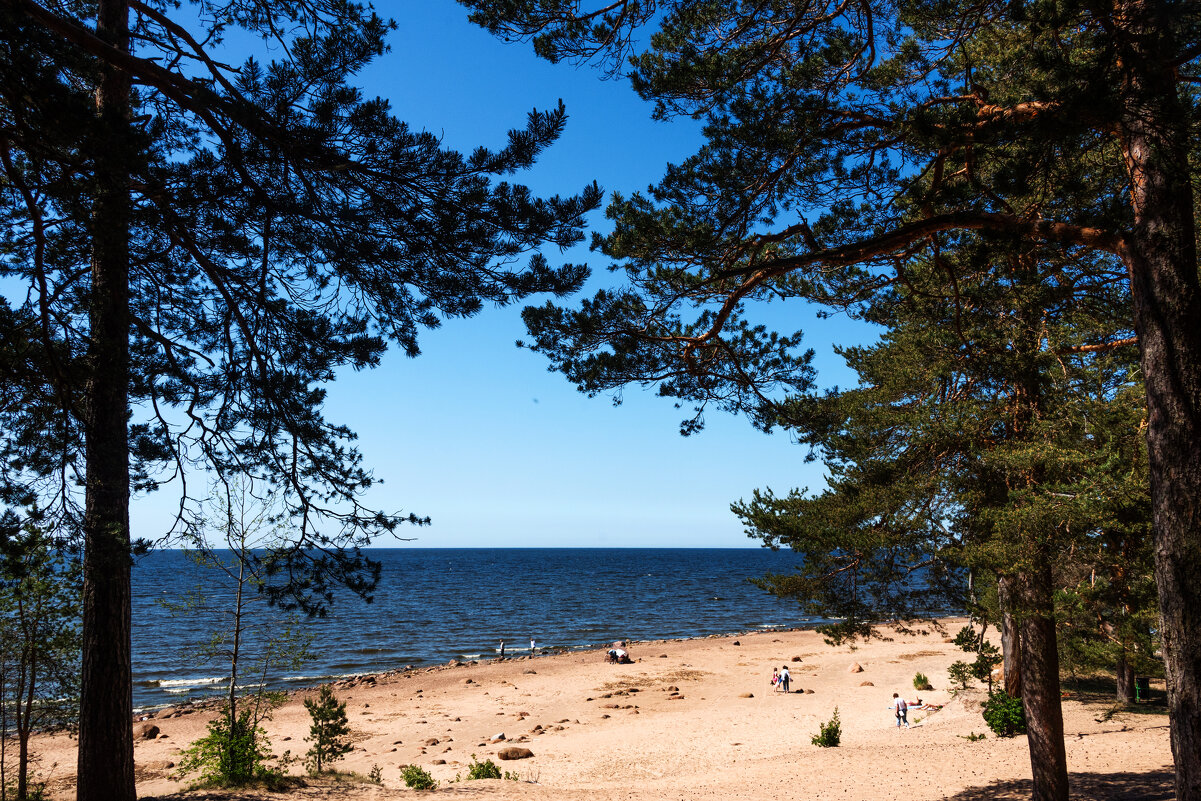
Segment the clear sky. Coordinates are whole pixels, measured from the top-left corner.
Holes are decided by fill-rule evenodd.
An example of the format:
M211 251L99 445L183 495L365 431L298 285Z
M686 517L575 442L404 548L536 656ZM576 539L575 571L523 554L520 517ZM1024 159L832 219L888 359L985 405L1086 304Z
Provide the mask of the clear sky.
M617 408L606 398L587 399L560 375L547 372L544 358L513 344L525 334L517 307L487 310L473 319L451 320L422 336L422 355L414 360L392 351L377 370L343 375L330 389L326 415L355 429L366 463L385 484L372 490L370 502L384 509L431 516L432 526L401 532L421 547L653 546L658 547L755 547L728 506L757 487L823 486L823 466L803 463L804 451L784 434L763 435L742 419L711 412L704 432L685 439L677 431L684 412L651 392L630 388ZM602 80L593 68L550 64L534 57L528 45L503 43L467 23L465 9L450 0L377 3L379 12L398 21L389 52L359 82L370 93L388 98L401 120L443 136L444 145L466 151L478 145L501 146L509 128L521 127L530 108L551 108L562 97L570 116L565 134L531 173L515 177L545 194L575 192L595 178L607 192L640 190L659 179L667 163L688 156L702 141L695 121L656 122L625 81ZM831 345L864 331L843 321L817 321L811 309L772 309L783 328L806 330L808 345L815 348L823 385L848 380ZM173 511L169 492L134 502L134 535L154 537ZM584 295L615 279L603 258L583 246L567 253L547 252L550 261L588 262L595 274ZM588 222L604 229L603 211L597 211Z

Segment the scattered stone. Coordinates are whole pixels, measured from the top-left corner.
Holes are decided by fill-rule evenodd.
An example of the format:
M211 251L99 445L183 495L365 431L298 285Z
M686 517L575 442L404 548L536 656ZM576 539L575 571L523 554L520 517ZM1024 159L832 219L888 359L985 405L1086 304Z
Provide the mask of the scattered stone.
M471 684L475 683L473 679L469 678L466 678L462 680L463 685L464 684Z
M170 737L166 733L162 733L158 735L158 739L162 740L163 739L167 739Z
M859 663L855 662L849 667L849 672L854 673L860 673L864 670Z
M606 714L604 714L600 717L603 719L607 719L610 718L610 715Z
M507 740L506 735L502 732L501 732L494 735L489 739L494 742Z
M804 692L806 694L814 694L814 690L810 689L805 689Z
M587 702L588 702L595 700L591 697L588 697L584 700Z
M863 686L870 687L874 686L874 683L870 681L864 681L858 686L865 687Z
M398 741L393 741L393 745L398 745L403 744L403 740L396 740ZM292 738L288 737L283 738L286 740L290 740Z
M438 738L428 738L423 744L427 746L431 746L438 745L440 741Z
M284 741L290 741L292 738L290 736L286 736L281 739ZM397 741L398 743L400 742L398 741Z
M750 692L744 692L739 695L740 698L753 698L754 694Z
M445 759L436 759L431 762L432 765L443 765L447 764Z
M523 674L536 675L537 673L538 672L532 669L525 669L527 670L523 670Z
M561 724L571 722L567 719L563 719L556 721L557 724Z
M799 663L802 662L802 658L799 656L794 656L791 658L791 662L795 663Z
M664 659L668 658L668 655L666 654L661 654L660 653L659 658L664 658Z
M676 694L677 695L674 695L670 696L668 700L683 700L685 696Z
M534 756L533 752L527 748L517 747L510 747L499 750L497 754L498 758L502 760L514 760L530 758Z
M954 638L949 637L945 637L943 640L944 643L954 643Z
M734 646L741 646L740 641L736 640L731 644Z
M151 740L156 738L161 731L158 726L148 723L142 723L133 727L132 731L134 739L140 739Z

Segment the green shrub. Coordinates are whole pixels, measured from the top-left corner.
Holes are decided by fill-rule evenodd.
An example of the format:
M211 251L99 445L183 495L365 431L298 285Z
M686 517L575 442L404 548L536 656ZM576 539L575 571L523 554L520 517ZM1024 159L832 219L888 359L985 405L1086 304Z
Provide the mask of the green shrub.
M972 732L965 736L959 735L964 739L968 740L970 742L975 742L985 740L987 736L981 733L979 734Z
M955 661L948 669L948 674L953 690L966 690L972 683L974 679L974 665L961 661Z
M376 784L382 784L382 770L378 764L373 764L368 774L368 777L370 781Z
M839 746L841 737L841 727L838 712L838 708L836 707L831 718L828 722L820 724L819 734L812 736L812 743L817 746L822 747L835 747Z
M345 702L339 703L328 685L323 685L316 699L305 699L304 703L312 719L308 741L312 744L306 755L306 764L311 774L317 774L352 750L352 746L346 739L349 733Z
M208 734L192 743L182 754L178 768L178 775L199 774L198 784L212 786L239 786L269 778L276 773L265 765L272 757L265 745L266 741L265 731L251 723L251 712L247 709L234 722L227 714L208 723Z
M418 790L432 790L437 788L438 784L428 772L419 766L410 764L402 767L401 776L407 787Z
M919 691L926 691L934 689L925 674L919 672L914 675L913 684L914 688Z
M490 759L483 762L478 762L474 754L472 754L472 762L468 765L467 780L486 779L502 779L502 774L498 766Z
M991 730L999 737L1009 737L1027 732L1027 728L1021 699L1010 696L1002 690L998 690L990 694L982 713L985 721Z

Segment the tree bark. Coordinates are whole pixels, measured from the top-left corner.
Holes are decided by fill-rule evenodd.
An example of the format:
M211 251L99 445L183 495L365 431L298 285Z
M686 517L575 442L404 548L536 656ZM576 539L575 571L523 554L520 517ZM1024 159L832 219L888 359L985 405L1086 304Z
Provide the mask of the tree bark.
M1199 281L1188 152L1188 114L1180 100L1174 59L1180 48L1172 35L1170 3L1147 0L1117 3L1115 18L1120 22L1116 43L1122 78L1122 144L1130 181L1134 222L1128 237L1126 264L1130 274L1141 366L1147 390L1148 420L1147 436L1161 640L1167 684L1177 801L1201 801L1201 285Z
M1012 578L1002 575L998 581L998 596L1001 616L1000 627L1002 650L1004 688L1005 692L1012 697L1017 698L1022 697L1021 640L1019 625L1013 609L1013 600L1010 596Z
M1116 701L1121 704L1133 704L1135 700L1135 675L1133 666L1128 661L1124 652L1119 657L1115 666L1116 678Z
M129 365L129 290L130 184L128 155L132 138L130 127L130 82L127 75L104 63L99 65L96 130L87 153L93 161L95 185L90 234L92 238L90 336L83 416L87 467L84 529L83 638L77 788L78 801L133 801L136 797L133 767L131 661L131 590L130 583L128 399ZM129 49L128 6L124 0L100 0L96 34L122 50Z
M1052 602L1051 569L1045 556L1040 555L1028 571L1015 576L1013 590L1021 607L1020 635L1021 639L1022 697L1026 719L1033 780L1033 801L1067 801L1069 792L1063 729L1057 644Z

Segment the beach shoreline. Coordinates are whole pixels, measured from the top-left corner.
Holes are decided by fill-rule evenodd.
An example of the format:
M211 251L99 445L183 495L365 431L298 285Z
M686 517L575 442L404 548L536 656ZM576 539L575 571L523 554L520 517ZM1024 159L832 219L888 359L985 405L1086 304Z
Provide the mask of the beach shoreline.
M1030 766L1025 737L969 741L969 736L988 731L977 710L983 690L952 696L947 687L947 667L964 653L946 641L957 630L958 618L943 619L944 628L910 636L891 634L854 646L829 646L810 628L629 642L632 665L605 663L604 650L437 665L362 677L334 685L339 700L346 702L354 750L336 767L365 776L378 766L383 785L341 783L318 794L350 799L412 798L399 773L402 765L419 764L441 784L438 793L505 799L562 798L715 801L722 799L972 799L1029 797ZM1171 758L1165 716L1122 712L1108 717L1102 702L1069 700L1064 703L1066 742L1075 799L1110 799L1171 788ZM138 796L169 798L187 786L172 776L181 749L202 735L217 710L198 707L182 715L165 712L135 724ZM313 690L297 690L264 726L274 753L304 756L309 719L301 701ZM35 744L51 772L50 798L72 797L73 741L65 737L40 737ZM914 698L913 676L923 672L937 689L919 694L941 710L911 712L910 729L898 729L887 706L894 691ZM455 781L473 760L492 760L519 780ZM809 741L838 708L843 738L838 748L818 748ZM789 667L795 692L785 695L769 686L772 668ZM499 753L508 746L529 749L531 758L502 762ZM279 797L247 791L221 795L222 799Z

